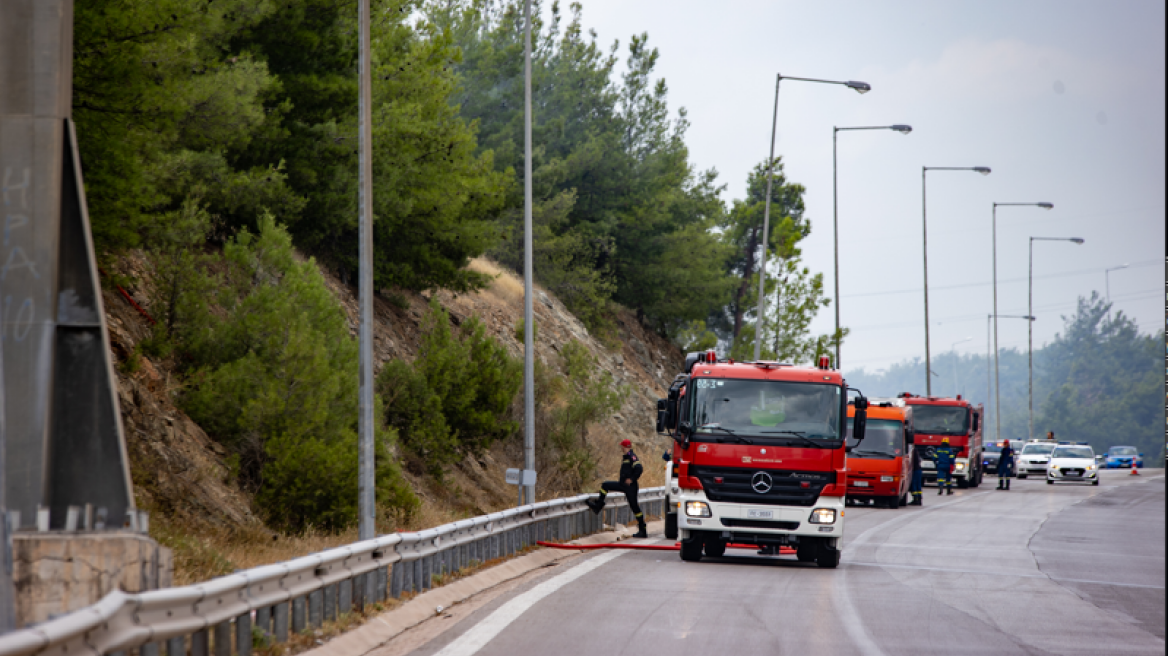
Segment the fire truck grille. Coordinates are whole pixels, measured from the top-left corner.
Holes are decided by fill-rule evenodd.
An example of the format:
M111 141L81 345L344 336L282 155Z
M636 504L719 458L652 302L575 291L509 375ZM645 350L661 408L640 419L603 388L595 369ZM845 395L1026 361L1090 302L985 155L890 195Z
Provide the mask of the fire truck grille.
M724 518L720 520L723 526L732 527L758 528L780 530L796 530L799 526L801 522L793 521L776 521L754 520L728 518Z
M690 475L698 478L710 501L795 506L810 506L814 504L825 486L836 482L835 472L808 472L784 470L695 466L689 466ZM755 474L766 474L756 478Z

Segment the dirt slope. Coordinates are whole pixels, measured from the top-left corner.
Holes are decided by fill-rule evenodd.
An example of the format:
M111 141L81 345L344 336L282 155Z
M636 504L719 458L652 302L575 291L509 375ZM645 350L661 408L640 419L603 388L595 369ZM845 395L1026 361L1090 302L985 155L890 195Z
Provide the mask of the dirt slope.
M252 511L249 498L231 484L224 450L173 403L179 385L166 362L131 356L136 346L150 335L150 323L117 289L108 289L104 297L113 353L119 366L117 382L137 502L165 520L230 532L263 530L261 522ZM654 431L655 402L681 364L681 352L665 340L641 327L630 311L616 313L620 349L606 349L554 296L537 290L534 306L537 328L536 357L556 367L558 351L571 339L579 340L595 355L597 366L613 372L616 383L629 385L621 409L592 428L587 439L598 461L598 479L577 490L566 487L552 464L541 458L537 434L538 498L543 499L594 490L598 481L614 475L619 463L618 441L629 438L646 463L645 486L662 484L661 454L669 442ZM495 445L478 459L466 458L440 486L420 477L411 480L425 507L417 520L425 524L497 510L515 504L516 488L504 483L504 469L522 466L522 436ZM522 357L523 345L515 339L514 328L523 315L522 281L485 260L475 260L473 268L497 276L490 288L471 294L437 293L456 325L475 314L516 357ZM377 370L392 357L412 360L420 344L420 327L430 296L404 293L405 303L391 303L386 296L376 295L374 347ZM129 254L112 267L115 272L136 282L126 292L149 313L151 267L140 254ZM351 333L357 335L357 292L326 270L325 280L349 316Z

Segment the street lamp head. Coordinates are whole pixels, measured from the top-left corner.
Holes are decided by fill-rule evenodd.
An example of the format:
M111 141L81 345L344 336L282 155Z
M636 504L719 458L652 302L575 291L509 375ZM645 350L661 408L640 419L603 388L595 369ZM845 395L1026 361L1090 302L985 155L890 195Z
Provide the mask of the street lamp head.
M1053 208L1053 204L1048 202L1040 202L1036 204L1038 205L1036 206L1049 210Z
M1077 244L1082 244L1086 241L1084 239L1075 237L1077 238L1070 238L1070 241Z
M891 130L899 132L903 134L907 134L912 132L912 127L908 125L897 124L890 126Z
M972 171L973 170L983 175L987 175L991 173L991 169L988 167L983 167L979 166L977 167L973 167Z
M868 83L856 81L849 81L844 83L846 86L855 90L859 93L862 94L869 92L871 90L871 86Z

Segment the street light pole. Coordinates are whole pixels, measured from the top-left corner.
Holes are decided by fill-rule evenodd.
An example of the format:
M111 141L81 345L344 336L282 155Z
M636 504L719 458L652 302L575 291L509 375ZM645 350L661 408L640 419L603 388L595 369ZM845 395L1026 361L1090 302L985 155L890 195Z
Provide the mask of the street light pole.
M991 397L995 397L994 411L996 420L1000 414L1000 410L997 399L996 390L991 389L991 379L989 367L990 351L991 344L990 340L991 318L996 322L996 318L1013 318L1026 319L1032 322L1036 319L1033 315L1005 315L987 314L987 392L986 403L988 404ZM1000 421L997 421L998 429L996 441L1001 442L1000 429Z
M358 481L359 523L359 539L366 540L375 538L375 478L373 364L373 325L372 184L371 109L370 0L359 0L359 149L359 356L359 477Z
M926 397L931 396L931 361L929 327L927 246L927 212L926 189L926 175L928 170L947 170L951 171L962 170L974 171L987 176L992 170L988 167L979 166L971 167L932 167L922 166L922 223L923 245L924 291L926 372Z
M767 163L767 184L764 211L764 222L762 238L762 246L759 276L759 286L755 332L754 361L760 360L764 317L765 317L765 298L764 294L766 270L766 257L769 235L769 216L772 190L774 155L774 147L777 130L777 112L780 84L783 79L840 85L846 86L853 89L862 94L866 93L872 89L867 83L854 81L834 81L818 79L793 77L785 77L780 74L776 74L775 100L772 121L772 136L770 144L770 151Z
M1033 329L1032 322L1028 322L1028 404L1029 410L1028 439L1033 440L1034 430L1033 395ZM1035 237L1031 236L1029 240L1029 263L1028 286L1028 314L1033 316L1033 242L1037 240L1052 241L1069 241L1081 245L1085 240L1081 238L1061 238Z
M833 237L834 259L834 293L835 315L835 369L841 369L841 346L839 336L840 331L839 278L838 227L837 137L839 131L890 129L907 135L913 130L910 125L897 124L888 126L860 127L833 127Z
M1000 350L998 336L997 311L998 313L997 300L996 255L996 210L998 206L1033 206L1049 210L1053 208L1053 204L1046 202L1014 203L1003 203L993 202L992 234L993 286L993 310L995 317L993 324L994 328L994 365L995 387L995 404L1000 403L999 356ZM996 413L996 431L1000 441L1000 413Z
M524 261L525 294L524 299L524 343L525 417L524 468L529 471L535 471L534 442L534 341L535 328L533 314L532 200L533 196L532 168L531 35L531 0L525 0L525 113L524 134L525 138L524 187L525 210ZM527 504L535 503L535 484L523 486Z

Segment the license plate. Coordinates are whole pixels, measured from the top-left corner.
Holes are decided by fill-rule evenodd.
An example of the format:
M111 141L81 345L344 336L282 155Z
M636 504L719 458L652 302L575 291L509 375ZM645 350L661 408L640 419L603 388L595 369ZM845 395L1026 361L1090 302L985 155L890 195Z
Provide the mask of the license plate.
M747 516L748 518L761 519L773 519L773 510L764 510L748 509Z
M868 487L869 483L866 481L854 481L854 486L859 487Z

